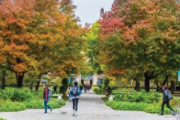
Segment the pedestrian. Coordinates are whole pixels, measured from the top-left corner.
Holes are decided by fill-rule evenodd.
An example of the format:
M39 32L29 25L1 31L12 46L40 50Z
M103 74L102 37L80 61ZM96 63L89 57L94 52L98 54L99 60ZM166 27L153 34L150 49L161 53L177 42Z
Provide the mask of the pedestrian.
M81 90L79 86L78 88L78 82L74 82L74 86L71 87L70 92L70 96L72 100L73 104L73 116L77 117L78 106L78 102L81 94Z
M44 92L43 96L44 100L44 106L45 112L43 113L47 113L47 109L49 108L52 113L52 108L48 105L49 99L50 101L50 97L51 95L49 94L52 94L52 91L49 89L47 84L45 84L44 87Z
M88 92L87 91L87 86L88 85L84 84L84 93Z
M90 91L91 87L90 85L86 86L88 87L88 91Z
M52 88L54 89L54 93L58 94L57 93L57 85L56 85Z
M80 86L80 90L82 91L83 90L83 86L81 84Z
M172 98L172 96L169 92L166 86L164 86L162 87L163 97L162 106L161 110L161 114L159 115L163 115L164 113L164 107L165 103L167 106L171 111L174 116L176 115L176 113L171 107L169 103Z

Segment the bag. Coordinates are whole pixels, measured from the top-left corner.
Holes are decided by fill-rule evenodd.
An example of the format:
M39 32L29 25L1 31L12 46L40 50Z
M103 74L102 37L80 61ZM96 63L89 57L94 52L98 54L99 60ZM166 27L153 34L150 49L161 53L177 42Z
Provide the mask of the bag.
M171 93L169 92L167 92L167 94L168 100L174 99L173 98L173 97Z
M48 89L48 97L52 97L53 95L52 90L50 89Z
M73 96L78 96L78 87L72 87L71 94Z

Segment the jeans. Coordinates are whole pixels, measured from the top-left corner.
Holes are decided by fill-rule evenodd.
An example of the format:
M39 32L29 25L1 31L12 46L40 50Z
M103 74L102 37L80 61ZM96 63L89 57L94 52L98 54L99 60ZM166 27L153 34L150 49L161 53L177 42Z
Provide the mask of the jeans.
M170 107L169 102L169 100L165 101L163 101L162 104L161 114L165 113L164 112L164 105L167 104L167 106L171 111L176 112Z
M77 111L78 109L78 102L79 98L74 98L76 99L72 99L73 105L73 110Z
M48 105L48 101L44 100L44 105L45 113L47 113L47 109L50 108L48 109L53 109Z

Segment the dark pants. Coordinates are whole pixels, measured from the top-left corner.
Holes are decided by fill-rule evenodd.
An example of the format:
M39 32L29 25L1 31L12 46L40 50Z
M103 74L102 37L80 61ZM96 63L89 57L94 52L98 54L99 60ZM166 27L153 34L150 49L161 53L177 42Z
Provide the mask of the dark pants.
M47 113L47 109L50 108L48 109L53 109L48 105L48 101L44 100L44 105L45 113Z
M162 104L161 114L165 113L164 112L164 105L167 104L167 106L171 111L176 112L170 107L169 103L169 99L168 101L163 101Z
M78 109L78 104L79 98L74 98L76 99L72 99L73 105L73 110L77 111Z

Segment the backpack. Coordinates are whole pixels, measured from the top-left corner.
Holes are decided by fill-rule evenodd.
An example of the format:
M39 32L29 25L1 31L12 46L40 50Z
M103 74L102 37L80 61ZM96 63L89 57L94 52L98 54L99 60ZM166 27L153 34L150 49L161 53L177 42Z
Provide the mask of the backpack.
M48 97L52 97L53 95L52 90L50 89L48 89Z
M167 94L168 100L174 99L173 98L172 94L168 91Z
M75 86L73 88L72 86L71 95L74 96L78 96L78 88L79 87Z

